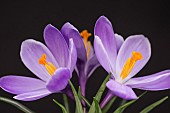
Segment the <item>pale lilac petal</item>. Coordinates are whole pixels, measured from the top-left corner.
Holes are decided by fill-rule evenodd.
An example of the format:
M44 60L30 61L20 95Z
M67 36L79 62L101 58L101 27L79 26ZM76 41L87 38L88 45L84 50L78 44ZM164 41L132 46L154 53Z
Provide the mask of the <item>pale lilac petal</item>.
M170 87L170 70L167 70L154 74L142 77L132 78L125 83L127 85L130 87L135 88L146 90L151 90L155 91L158 90L162 90L169 89Z
M60 67L66 67L68 65L68 61L69 51L68 46L66 42L66 41L63 36L58 29L53 26L49 24L49 26L48 24L44 30L44 39L46 44L56 59Z
M57 69L55 73L54 73L52 77L47 84L47 89L52 92L59 92L64 89L67 85L70 78L71 78L71 74L69 69L67 68L61 68Z
M94 56L94 50L92 45L90 41L88 41L86 48L86 49L88 56L87 60ZM90 52L88 53L89 50L87 49L90 48Z
M25 101L32 101L37 100L44 97L49 95L50 94L52 93L46 89L40 89L35 91L34 91L21 94L18 95L13 98L15 99Z
M116 40L112 26L112 25L108 19L106 17L102 16L97 20L97 21L95 25L94 32L94 34L98 36L101 40L102 44L103 42L103 46L105 49L107 54L112 66L113 70L115 70L116 63L117 51L116 44Z
M61 30L61 32L66 40L67 40L68 45L69 43L69 39L72 38L75 44L75 46L77 50L77 55L80 60L85 61L86 61L86 52L82 37L81 37L79 32L74 26L67 22L67 23L64 24Z
M137 97L133 90L129 87L125 85L119 83L113 80L109 80L106 85L109 90L115 95L119 97L127 100L136 99Z
M103 44L101 40L98 36L95 36L94 43L94 47L96 56L98 60L104 69L109 73L112 71L111 65L110 62L111 62L105 49Z
M117 52L118 52L120 48L124 41L123 37L121 35L115 34L116 42Z
M44 88L46 87L45 82L41 81L43 80L28 77L18 76L12 75L8 75L10 76L5 76L1 78L0 79L0 87L4 90L10 93L15 94L19 94L28 92Z
M45 45L40 42L30 39L27 40L22 42L20 54L22 60L26 67L42 80L47 81L50 79L50 76L46 69L43 65L39 64L39 59L43 56L41 55L46 54L47 61L52 63L53 64L58 68L58 65L54 57L47 47Z
M71 73L72 73L76 65L77 57L77 53L74 43L72 39L69 39L69 55L68 68L70 69Z
M116 79L121 79L120 76L120 75L125 64L128 58L130 58L132 56L132 52L134 51L139 52L142 54L143 58L143 59L140 60L136 62L136 63L130 74L122 81L126 81L135 75L143 68L150 58L151 54L151 48L149 40L142 35L134 35L129 37L128 37L123 44L120 49L118 55L116 63Z
M97 58L96 55L94 55L89 59L88 59L86 64L85 67L85 75L88 77L90 77L93 72L94 72L96 68L100 66L100 63L99 63Z

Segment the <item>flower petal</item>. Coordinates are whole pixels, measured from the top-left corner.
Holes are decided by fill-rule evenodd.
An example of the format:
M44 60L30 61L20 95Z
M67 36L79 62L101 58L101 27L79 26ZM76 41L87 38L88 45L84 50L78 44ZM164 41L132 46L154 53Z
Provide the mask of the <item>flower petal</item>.
M97 36L95 36L94 43L94 47L96 56L98 60L104 69L109 73L112 71L111 65L110 62L111 62L105 49L101 39Z
M142 77L132 78L125 83L127 85L130 87L135 88L146 90L154 90L152 91L158 90L162 90L169 89L170 87L170 70L167 70L154 74L147 76Z
M132 77L136 74L143 68L150 58L151 54L151 49L149 40L142 35L135 35L131 36L125 40L125 41L121 47L119 51L116 63L116 79L117 79L121 80L120 75L125 64L128 58L130 58L132 56L132 52L134 51L139 52L142 54L143 58L141 60L137 61L134 67L130 73L123 81L126 81Z
M80 60L85 61L86 61L86 52L82 37L80 35L79 31L72 25L68 22L64 24L61 30L61 34L62 33L64 37L67 41L69 44L69 39L72 38L74 42L75 46L77 50L77 55Z
M71 77L71 74L69 69L67 68L60 68L56 70L56 71L52 77L47 84L47 89L52 92L58 92L62 90L67 86L68 82Z
M40 42L30 39L27 40L22 42L20 54L22 60L26 67L42 80L47 81L50 79L50 75L49 74L43 65L39 64L39 59L41 58L42 54L46 54L47 61L52 63L53 64L58 68L58 65L53 55L52 54L45 45Z
M129 87L125 85L119 83L113 80L109 80L106 84L106 85L108 88L114 95L119 96L119 97L127 100L136 99L137 97L133 90Z
M49 91L45 88L46 89L41 89L34 91L21 94L18 95L13 98L15 99L25 101L33 101L44 97L52 93Z
M106 17L102 16L97 20L94 30L94 34L98 36L101 40L101 41L103 44L103 46L105 49L109 59L111 62L111 64L113 68L114 71L115 69L116 63L117 51L116 44L116 40L112 26L112 25L108 19Z
M94 55L89 59L88 59L86 64L85 67L85 75L88 77L90 77L93 72L94 72L96 68L100 66L100 64L97 59L96 55Z
M121 35L115 34L116 42L117 52L118 52L120 48L124 41L123 37Z
M53 26L49 24L49 26L48 24L44 30L44 39L46 44L56 59L60 67L66 67L68 65L68 61L69 51L68 46L66 42L66 41L63 36L58 29Z
M72 73L76 65L77 57L77 52L74 44L73 39L69 39L69 55L68 68L70 69L71 73Z
M0 79L0 87L4 90L10 93L15 94L19 94L28 92L44 88L46 87L45 82L44 82L41 80L33 78L20 76L10 75L9 76L5 76L1 78Z

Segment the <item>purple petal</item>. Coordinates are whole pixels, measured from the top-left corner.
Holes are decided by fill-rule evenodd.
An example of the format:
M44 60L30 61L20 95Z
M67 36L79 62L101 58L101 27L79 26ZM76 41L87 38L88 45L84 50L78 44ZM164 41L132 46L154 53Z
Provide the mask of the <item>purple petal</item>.
M10 76L5 76L0 79L0 85L2 89L10 93L15 94L19 94L28 92L44 88L46 87L45 82L44 82L41 80L33 78L20 76L8 75Z
M101 40L102 44L103 42L103 46L105 49L107 54L113 68L113 70L115 70L117 53L116 42L116 40L112 26L112 25L108 19L106 17L102 16L97 20L94 30L95 33L94 34L98 36Z
M53 64L57 67L58 67L58 65L53 55L52 54L45 45L40 42L30 39L29 39L25 41L24 40L21 46L21 48L20 55L22 60L26 67L42 80L47 81L51 78L49 74L43 65L39 64L39 60L43 54L46 54L47 61L52 63Z
M123 81L126 81L132 77L140 71L145 65L148 61L151 55L151 49L149 40L142 35L133 35L135 36L131 36L125 40L125 41L121 47L119 51L116 63L116 79L121 79L120 76L120 75L125 64L128 58L130 58L132 56L132 52L134 51L139 52L142 54L143 58L141 60L137 61L134 67L130 73Z
M47 89L52 92L59 92L64 89L67 85L70 78L71 78L71 74L69 69L67 68L61 68L57 69L57 70L47 84Z
M100 64L97 59L96 55L94 55L89 59L88 59L86 64L85 67L85 75L88 77L90 77L93 72L94 72L96 68L100 66Z
M119 96L119 97L127 100L136 99L137 97L133 90L129 87L125 85L119 83L113 80L109 80L106 85L108 88L114 95Z
M76 65L77 57L77 52L74 44L72 39L69 39L69 55L68 68L70 69L71 73L72 73Z
M86 52L82 37L81 37L79 32L74 26L67 22L67 23L64 24L61 30L61 34L62 33L64 37L67 41L69 44L69 39L72 38L75 44L75 46L77 50L77 54L79 59L83 61L86 61Z
M111 65L110 62L111 62L105 49L101 39L97 36L95 36L94 43L94 47L96 56L98 60L104 69L109 73L112 71Z
M169 89L170 87L170 70L167 70L154 74L147 76L142 77L132 78L125 83L127 85L130 87L135 88L146 90L154 90L152 91L158 90L162 90Z
M121 35L115 34L116 42L117 52L118 52L120 48L124 41L123 37Z
M56 59L60 67L66 67L68 65L68 61L69 51L68 46L65 39L64 38L58 29L53 26L49 24L49 26L48 24L44 30L44 39L46 44L51 51L54 56Z
M15 99L25 101L33 101L44 97L52 93L46 89L40 89L35 91L34 91L21 94L18 95L13 98Z

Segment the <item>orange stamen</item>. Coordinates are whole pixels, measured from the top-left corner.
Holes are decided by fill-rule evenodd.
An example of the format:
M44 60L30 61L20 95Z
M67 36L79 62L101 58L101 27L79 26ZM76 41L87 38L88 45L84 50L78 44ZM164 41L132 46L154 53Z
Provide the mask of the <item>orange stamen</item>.
M48 73L52 76L56 70L56 68L51 62L47 62L46 59L46 54L43 54L39 60L39 64L40 64L44 65Z
M91 44L88 40L88 39L91 35L92 34L87 31L87 30L83 30L80 34L80 36L84 37L83 38L84 44L86 48L87 52L87 59L90 53L90 48ZM90 44L89 45L89 43L90 43Z
M143 57L141 53L139 52L134 52L136 51L132 52L132 57L127 59L127 60L124 66L120 75L122 79L124 79L129 75L132 70L134 66L137 61L142 59Z

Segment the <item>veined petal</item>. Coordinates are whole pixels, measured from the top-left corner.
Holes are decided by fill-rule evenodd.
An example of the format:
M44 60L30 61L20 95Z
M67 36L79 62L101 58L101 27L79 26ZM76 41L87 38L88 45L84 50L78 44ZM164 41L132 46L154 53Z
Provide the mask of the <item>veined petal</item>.
M67 85L70 78L71 78L71 74L69 69L67 68L58 68L52 77L47 84L47 86L46 86L49 91L54 92L59 92L64 89Z
M115 34L116 42L117 52L118 52L124 41L123 37L121 35Z
M97 58L96 55L93 55L92 57L88 59L86 64L85 67L85 75L88 77L90 77L93 72L94 72L96 68L100 66L100 63L99 63Z
M97 20L97 21L95 25L94 32L94 34L98 36L100 38L103 45L103 47L104 47L109 59L111 62L111 64L114 71L115 69L116 63L117 51L116 44L116 40L112 26L112 25L108 19L106 17L102 16Z
M49 24L49 26L48 24L44 30L44 39L47 46L50 50L56 59L60 67L66 67L68 65L68 61L69 51L68 46L66 42L66 41L63 36L58 29L53 26Z
M89 59L94 56L94 49L93 49L93 46L91 45L91 42L89 40L87 44L86 50L88 55L87 61ZM91 48L88 50L88 48ZM90 52L89 51L90 51ZM89 53L88 52L89 52Z
M45 81L48 81L50 78L51 77L44 66L40 64L39 65L39 60L43 54L46 54L46 58L48 62L50 62L55 65L55 67L59 68L58 67L58 65L54 57L47 47L43 44L40 42L36 41L32 39L28 39L28 40L22 42L20 54L22 60L26 67L37 76L41 79Z
M133 90L129 87L125 85L119 83L113 80L109 80L106 84L107 87L114 95L119 96L119 97L127 100L136 99L137 97Z
M1 78L0 79L0 87L4 90L10 93L15 94L19 94L28 92L44 88L46 87L45 82L44 82L41 80L33 78L20 76L10 75L9 76L5 76Z
M132 52L135 51L135 52L139 52L141 53L143 58L135 63L135 64L131 72L130 73L123 81L126 81L132 77L136 74L143 68L150 58L151 54L151 48L149 40L142 35L135 35L128 37L123 44L120 49L118 55L116 63L116 74L117 79L121 80L120 75L125 64L128 58L130 58L132 56Z
M170 87L170 70L167 70L154 74L142 77L132 78L125 83L127 85L130 87L135 88L146 90L153 90L151 91L162 90L169 89Z
M32 101L37 100L46 96L52 93L45 88L43 89L41 89L34 91L21 94L18 95L13 98L15 99L25 101Z
M85 61L86 61L86 52L82 37L80 35L79 31L72 25L68 22L64 24L61 30L61 32L66 40L67 40L68 45L69 43L69 39L72 38L75 44L75 46L77 50L77 55L80 60Z
M97 36L95 36L94 43L94 47L96 56L98 60L102 66L108 73L112 72L111 63L110 65L111 62L105 49L101 39Z
M71 73L72 73L76 65L77 57L77 52L74 44L73 39L69 39L69 55L68 68L70 69Z

